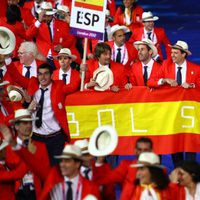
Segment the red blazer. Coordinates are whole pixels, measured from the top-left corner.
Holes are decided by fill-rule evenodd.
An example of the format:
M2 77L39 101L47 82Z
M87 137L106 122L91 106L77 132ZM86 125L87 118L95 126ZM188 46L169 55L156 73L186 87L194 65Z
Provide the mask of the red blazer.
M144 190L144 187L139 186L141 185L136 186L132 183L130 183L126 185L126 186L123 190L121 195L120 200L128 200L126 199L133 200L140 200L141 195L143 190ZM176 192L177 190L177 186L174 184L169 184L169 186L165 189L161 190L155 189L160 195L160 199L163 200L173 200L177 199L182 200L184 199L179 199Z
M116 5L115 0L108 0L107 3L107 7L110 12L110 14L113 18L115 16L116 10Z
M20 74L23 76L22 73L23 68L23 64L22 64L18 61L19 62L15 62L14 64ZM39 60L35 60L37 65L37 69L43 62Z
M124 87L127 82L126 76L125 75L125 71L123 65L120 64L112 61L110 63L110 68L113 73L114 79L113 87L114 86L119 86L120 88L124 88ZM92 59L87 62L88 64L88 69L86 73L85 82L86 83L88 83L93 76L94 71L99 67L98 62L97 60Z
M128 26L131 31L133 32L133 30L137 27L143 26L142 25L142 24L136 20L139 18L140 22L142 18L143 8L139 6L136 6L134 10L132 12L132 23ZM126 26L124 19L124 13L122 13L120 7L118 7L118 8L115 15L114 20L114 24L124 25Z
M67 23L60 20L53 19L54 33L54 37L52 42L51 40L49 30L47 24L43 22L39 28L35 27L35 25L34 23L27 29L26 34L28 39L31 40L35 37L36 39L36 43L39 51L46 57L50 48L52 50L52 54L54 55L58 54L54 51L54 47L57 45L61 45L66 48L69 48L71 51L73 55L74 53L77 57L77 61L78 63L81 61L79 52L78 51L76 48L76 40L75 36L71 35L70 32L70 28L68 24Z
M7 4L7 0L1 0L0 13L0 17L4 17L6 14Z
M134 63L131 69L130 74L130 83L134 86L145 86L143 77L142 64L141 62L136 62L138 63ZM153 67L149 78L151 78L155 76L160 69L161 67L161 65L155 61L154 62Z
M1 172L0 181L8 181L15 180L15 191L17 192L21 184L21 180L25 174L30 170L29 166L29 162L27 165L24 161L23 156L25 156L23 153L27 151L29 154L34 156L34 159L28 161L31 162L36 162L42 164L43 167L48 170L49 166L50 166L48 158L48 154L46 148L46 147L43 143L35 141L31 142L35 145L36 149L35 153L31 153L29 152L23 147L19 150L14 152L12 151L10 146L6 147L7 148L6 157L6 162L10 169L17 163L17 167L14 168L14 170ZM31 170L33 173L34 184L36 193L37 199L39 198L42 190L42 179L41 179Z
M66 87L67 87L68 93L73 93L79 90L80 88L80 81L81 83L80 75L78 71L72 69L71 73L71 77L70 82ZM52 79L55 80L59 80L59 69L58 69L53 72L53 76Z
M101 199L104 200L115 200L116 198L115 192L115 188L114 184L109 184L111 183L103 185L103 187L100 193L101 195ZM92 170L93 174L92 181L97 184L98 184L97 181L99 176L98 169L98 168L100 168L95 166L95 162L93 162L92 165ZM105 166L103 167L105 171L103 172L107 171L110 171L111 169L110 165L106 163L102 166ZM102 186L100 185L99 185L100 187Z
M161 48L162 43L164 45L167 57L168 58L172 57L171 56L171 48L167 45L171 43L170 42L168 38L164 29L165 28L155 27L154 28L154 32L157 38L157 43L154 45L157 47L158 51L158 53L161 57L163 60L163 56ZM139 41L143 39L144 31L144 27L139 27L141 28L136 28L133 32L131 38L130 37L129 41L132 45L135 41Z
M128 160L124 160L120 162L120 163L116 168L112 170L105 167L105 165L101 166L102 167L97 167L96 171L98 175L97 177L96 175L96 182L101 185L107 184L111 184L120 183L122 186L123 187L129 182L133 182L136 176L136 168L131 168L130 166L131 164L135 164L138 161L136 160L132 161Z
M151 87L158 87L158 81L162 78L170 78L175 80L176 75L175 68L175 63L172 62L172 60L167 60L165 61L164 61L162 66L160 70L157 72L156 76L148 80L148 86ZM189 83L194 83L196 88L200 88L200 66L191 62L187 61L186 60L187 64L186 77L186 82Z
M69 91L67 85L65 85L63 81L59 80L55 81L52 81L51 98L52 108L54 112L55 116L66 135L66 138L69 143L70 140L70 134L67 121L66 115L65 102L65 98ZM28 90L29 95L33 96L35 93L39 88L39 83L37 79L38 78L33 77L28 81L27 85L25 82L22 86Z
M45 182L43 192L40 198L38 199L42 200L46 200L50 198L49 197L50 192L56 184L60 183L64 181L64 177L61 174L58 166L55 167L51 169L53 170L50 171L48 176ZM90 181L85 178L81 176L82 190L82 194L81 199L84 199L88 194L92 194L93 195L99 199L100 199L99 190L97 186L91 181Z
M3 77L3 81L9 81L10 86L11 85L15 85L15 83L16 83L22 86L23 85L26 83L27 83L28 79L20 75L20 74L14 65L15 64L10 63L12 64L10 64L6 66L7 70L4 76Z
M124 65L127 66L129 69L130 67L131 64L132 66L133 62L135 62L138 58L138 52L134 46L132 46L134 45L127 42L125 44L126 49L127 47L128 55L128 60L126 64ZM106 42L111 48L112 49L114 45L114 41L110 41Z

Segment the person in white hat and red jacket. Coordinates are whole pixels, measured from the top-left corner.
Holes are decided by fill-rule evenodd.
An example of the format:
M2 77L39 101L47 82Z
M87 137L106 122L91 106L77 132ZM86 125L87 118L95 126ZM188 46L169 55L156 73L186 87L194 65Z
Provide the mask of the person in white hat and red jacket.
M68 91L68 93L73 93L80 90L80 73L74 69L71 68L71 64L75 59L76 61L76 56L71 53L70 49L66 48L64 48L60 50L60 51L56 57L56 58L58 61L59 65L58 69L53 72L53 80L63 80L63 82L67 85Z
M31 113L26 109L20 109L15 112L14 118L10 120L10 125L14 127L17 135L16 139L14 139L12 134L9 128L3 124L0 125L0 130L4 137L5 142L6 142L12 146L12 150L9 145L6 157L9 158L17 159L19 167L15 173L7 173L1 174L0 180L4 178L8 178L13 179L15 178L16 182L16 199L30 199L34 200L39 198L42 190L42 181L46 173L36 173L32 170L30 168L24 161L23 156L27 157L30 159L28 163L34 163L36 162L42 165L46 170L50 169L49 159L46 147L43 143L31 140L32 126L32 122L36 120L35 118L32 118ZM30 160L31 156L35 157ZM23 153L25 151L27 155Z
M179 40L173 45L169 45L171 48L171 57L172 59L167 60L163 62L162 67L158 72L155 77L152 77L148 82L148 86L151 87L161 87L165 86L174 87L181 87L187 89L194 88L199 89L200 87L200 66L187 60L187 57L191 55L192 54L189 50L188 44L184 41ZM176 154L172 154L172 157L175 168L179 163L184 160L183 155L183 153L174 153ZM195 160L196 158L196 153L188 152L186 154L186 159L191 160Z
M126 84L125 88L128 90L132 88L132 86L147 86L147 82L149 78L153 77L158 71L161 67L161 64L160 64L154 60L154 56L155 58L157 55L157 49L152 41L148 39L144 39L141 41L136 41L134 44L136 48L138 51L138 57L140 61L133 64L131 68L129 78L130 76L130 83Z
M76 38L72 35L70 33L69 28L69 24L61 20L55 19L54 16L56 14L57 10L53 8L52 4L49 2L43 2L40 9L39 14L38 20L37 20L28 28L26 32L27 38L31 40L34 38L36 39L36 44L38 48L38 49L50 62L53 65L52 61L54 56L62 49L60 48L70 48L73 54L77 55L77 62L81 61L79 53L75 46L76 44Z
M144 39L146 38L152 40L152 41L157 48L158 49L158 53L160 57L161 60L163 60L163 54L161 48L162 45L164 45L167 58L169 59L170 57L170 49L168 45L170 42L167 36L164 28L160 27L156 27L154 26L155 22L156 21L160 18L156 16L154 16L152 12L148 11L149 12L144 12L142 15L142 21L143 27L136 28L133 32L133 33L129 41L130 43L134 43L135 41L139 41Z

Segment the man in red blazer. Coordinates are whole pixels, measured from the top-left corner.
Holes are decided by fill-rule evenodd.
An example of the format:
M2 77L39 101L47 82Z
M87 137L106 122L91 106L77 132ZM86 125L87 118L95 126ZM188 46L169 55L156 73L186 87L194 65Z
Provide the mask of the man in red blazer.
M124 88L124 87L127 82L123 65L120 64L113 61L111 61L111 49L109 45L105 43L98 43L95 48L95 59L89 60L87 64L88 64L88 68L86 72L85 85L85 89L90 89L95 88L93 87L97 85L97 82L93 79L93 75L94 71L101 67L105 68L109 68L112 71L114 80L113 84L110 86L110 90L114 92L118 92L119 90ZM82 65L81 70L85 70L87 69L83 66Z
M50 167L47 150L44 144L31 139L32 127L32 121L35 121L35 119L31 117L31 113L26 109L20 109L15 112L15 117L10 122L14 127L16 131L17 135L16 141L13 138L9 128L4 125L1 125L0 129L4 136L5 140L13 146L12 149L8 145L6 157L18 160L18 167L11 171L3 172L2 171L0 180L7 180L12 179L16 180L16 195L17 199L38 199L40 196L42 188L42 179L34 173L22 159L21 160L20 152L22 152L26 149L29 153L34 155L34 159L29 162L37 162L41 164L47 171Z
M33 77L26 83L22 86L27 89L28 94L33 97L33 100L29 106L29 110L30 109L34 118L38 117L38 119L33 125L33 134L32 138L35 140L40 141L45 143L50 157L51 164L54 165L57 160L53 159L55 155L59 155L62 151L66 140L68 142L70 141L70 137L66 115L65 102L65 98L68 93L68 87L63 81L59 80L52 80L52 75L53 71L51 66L45 63L40 65L38 69L38 78Z
M113 61L118 62L124 65L127 72L127 74L130 69L130 65L132 65L137 59L137 52L133 45L127 42L126 41L125 34L130 31L129 30L126 26L121 26L117 24L111 27L111 31L110 35L112 36L113 40L113 41L106 42L110 45L110 46L112 50L111 53L112 54L111 58Z
M72 93L78 91L80 88L80 76L79 72L71 68L70 64L76 59L76 56L71 54L71 53L70 49L66 48L62 48L59 53L56 57L58 60L60 67L59 65L59 69L58 69L53 72L53 76L52 79L55 80L63 80L63 82L67 85L68 89L68 93Z
M18 51L18 55L20 62L15 62L15 65L21 75L26 77L27 78L31 78L32 76L37 77L37 69L39 65L43 63L46 59L38 52L36 44L33 42L22 42L20 46ZM38 60L39 59L41 60Z
M96 183L96 177L98 177L98 170L95 170L98 168L94 160L94 156L91 155L88 150L88 145L89 143L87 139L84 139L80 140L76 140L74 144L75 145L80 147L81 148L82 156L84 159L84 160L81 165L80 170L81 175L89 180L94 181L92 182ZM106 184L108 185L100 186L99 187L100 192L102 200L115 200L116 198L115 193L115 189L114 184ZM106 171L112 170L109 164L105 163L104 162L103 166Z
M143 27L138 28L134 29L133 33L129 41L131 43L135 42L136 41L142 40L145 38L151 39L153 43L154 43L158 50L158 54L159 54L161 61L163 58L163 54L161 50L161 45L164 45L167 58L170 58L170 49L168 45L170 42L166 34L164 29L160 27L154 27L154 22L158 20L159 19L157 16L153 16L153 15L150 11L148 12L144 12L142 15L142 17Z
M157 49L151 40L147 39L143 39L142 41L138 41L134 43L135 46L138 51L138 55L140 62L137 62L133 64L131 69L130 72L130 83L129 83L124 87L127 89L131 89L133 85L134 86L147 86L147 80L155 75L157 72L161 67L161 65L155 61L154 60L153 58L157 55Z
M18 155L28 164L35 175L41 178L44 182L44 187L42 193L37 199L46 200L50 198L57 199L75 199L80 200L84 199L88 195L92 195L99 199L99 194L98 187L92 182L83 177L79 174L80 166L83 159L82 157L81 150L78 146L74 145L66 145L61 155L55 157L60 160L59 165L50 168L47 160L42 160L44 161L39 160L39 157L36 157L36 153L32 153L25 148L22 147L14 141L9 129L3 125L0 125L0 131L4 133L4 137L13 147ZM40 156L42 154L42 150L41 152Z
M50 59L59 52L61 48L70 48L73 54L74 54L78 57L81 57L80 56L77 49L76 48L76 39L72 34L71 36L70 31L69 24L61 20L56 20L53 16L56 12L56 10L52 8L52 4L49 2L43 2L41 6L41 11L40 9L38 20L28 28L26 32L27 38L31 40L34 38L36 39L36 44L39 50L44 56L49 58Z
M165 85L167 85L173 87L179 86L184 88L187 89L191 88L195 88L199 89L200 87L200 66L186 60L187 56L191 55L191 52L189 50L188 45L186 42L178 40L176 44L172 46L170 44L171 50L171 56L172 60L168 60L164 61L162 67L158 72L155 77L152 77L148 82L148 86L151 87L161 87ZM183 153L174 153L176 154L172 154L173 163L176 168L180 162L184 160L183 155ZM186 154L186 159L191 160L195 160L196 158L196 153L192 153L188 152Z
M120 183L124 189L127 183L132 182L135 180L136 174L136 169L130 167L131 164L135 164L137 161L138 156L143 152L151 152L153 149L153 144L150 138L141 137L136 141L135 150L136 160L123 160L115 169L111 170L106 169L103 164L102 167L100 164L102 163L99 163L100 166L96 168L96 172L98 176L96 178L96 182L101 185L109 184L114 183Z

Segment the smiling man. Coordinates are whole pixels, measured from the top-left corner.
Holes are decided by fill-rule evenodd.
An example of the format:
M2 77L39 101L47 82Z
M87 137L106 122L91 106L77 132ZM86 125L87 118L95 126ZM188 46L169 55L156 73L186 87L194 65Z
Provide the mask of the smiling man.
M32 139L43 142L46 144L52 166L56 163L54 156L61 154L63 148L66 140L68 142L70 141L70 137L69 133L65 107L65 97L68 93L68 89L64 82L60 80L52 80L52 75L53 71L51 66L45 63L39 66L38 71L38 78L32 77L30 80L28 85L24 85L23 87L27 88L28 93L33 96L33 100L29 106L29 110L32 112L32 116L39 119L33 123L33 134Z

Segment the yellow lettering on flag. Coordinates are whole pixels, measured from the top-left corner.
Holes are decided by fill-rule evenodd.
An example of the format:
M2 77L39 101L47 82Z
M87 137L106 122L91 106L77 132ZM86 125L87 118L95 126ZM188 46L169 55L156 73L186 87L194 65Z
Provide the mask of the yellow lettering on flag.
M108 124L114 126L118 132L119 136L129 136L160 135L158 136L167 135L171 135L179 133L192 133L199 134L200 126L200 103L193 101L177 101L173 102L167 102L145 103L136 103L116 104L96 105L66 106L68 116L68 120L70 131L72 138L82 138L89 137L95 129L99 126Z

